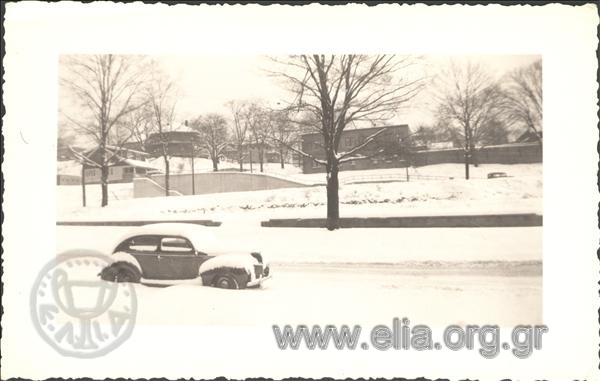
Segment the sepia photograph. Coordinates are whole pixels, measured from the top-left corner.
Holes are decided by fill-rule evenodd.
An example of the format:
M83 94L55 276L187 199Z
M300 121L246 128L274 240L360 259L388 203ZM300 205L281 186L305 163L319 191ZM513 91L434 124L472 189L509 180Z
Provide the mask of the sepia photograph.
M332 322L352 316L378 319L381 314L392 314L397 307L389 300L401 300L409 306L403 312L424 323L452 324L471 319L499 324L542 324L542 149L543 145L542 64L541 56L510 55L496 56L339 55L257 56L133 56L108 54L60 56L59 121L57 136L57 252L78 248L92 249L113 257L115 263L101 272L104 281L139 283L140 320L183 320L197 323L266 324L273 320L307 323L316 307ZM213 307L208 314L203 302L182 316L172 316L170 311L184 300L202 298ZM432 303L447 311L450 302L457 315L432 313ZM148 288L143 285L183 285L172 289ZM264 305L249 318L244 312L254 305ZM213 287L248 291L223 293Z
M497 6L359 5L257 5L69 3L22 3L7 5L3 128L4 146L2 367L5 377L217 379L284 378L541 379L597 379L597 263L594 256L598 246L597 124L597 7L593 5Z

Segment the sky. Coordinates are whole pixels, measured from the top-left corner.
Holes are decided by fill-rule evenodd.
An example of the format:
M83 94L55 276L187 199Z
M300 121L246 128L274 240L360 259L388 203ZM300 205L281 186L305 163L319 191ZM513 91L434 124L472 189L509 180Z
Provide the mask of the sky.
M272 61L266 56L165 56L156 58L162 68L178 83L179 97L177 105L178 114L181 120L190 119L202 114L210 112L228 113L225 103L230 100L260 99L273 104L282 99L290 99L290 93L286 91L280 81L269 74L269 70L274 68ZM530 55L490 55L486 56L424 56L420 68L427 75L431 75L452 60L457 62L470 61L479 62L490 71L492 75L500 76L510 70L531 63L540 56ZM423 92L417 99L400 112L394 121L411 126L430 122L432 118L427 93Z
M292 95L286 90L282 81L269 73L277 67L269 57L254 55L215 55L207 56L179 55L177 56L156 56L152 57L169 77L175 82L177 90L176 123L181 125L186 120L190 120L207 113L220 113L229 118L231 113L225 104L231 100L259 100L274 106L280 101L290 99ZM426 76L432 76L452 61L458 63L471 61L478 62L492 74L498 77L515 68L529 64L540 57L533 55L480 55L476 56L422 56L415 68L416 72ZM399 111L397 116L387 124L407 124L413 129L422 124L429 124L433 122L431 95L425 90Z

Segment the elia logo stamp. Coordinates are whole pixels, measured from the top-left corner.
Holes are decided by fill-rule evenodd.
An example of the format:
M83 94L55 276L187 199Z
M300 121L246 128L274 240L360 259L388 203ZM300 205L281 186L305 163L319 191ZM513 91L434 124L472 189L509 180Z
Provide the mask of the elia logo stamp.
M133 331L136 319L137 303L134 286L130 283L117 283L102 281L98 275L105 267L111 264L109 258L95 251L83 250L74 250L62 254L45 266L37 278L32 290L30 303L33 323L42 338L62 355L80 358L92 358L102 356L113 350L129 338Z

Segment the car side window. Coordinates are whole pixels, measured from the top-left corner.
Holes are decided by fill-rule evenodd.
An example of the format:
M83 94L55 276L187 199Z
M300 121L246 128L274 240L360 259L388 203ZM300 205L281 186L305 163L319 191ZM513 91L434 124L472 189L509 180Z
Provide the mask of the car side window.
M161 241L161 251L167 253L175 253L180 254L189 253L193 253L193 248L191 244L187 239L180 237L164 237Z
M129 243L129 249L133 251L156 251L158 246L159 239L155 236L138 236L131 239Z

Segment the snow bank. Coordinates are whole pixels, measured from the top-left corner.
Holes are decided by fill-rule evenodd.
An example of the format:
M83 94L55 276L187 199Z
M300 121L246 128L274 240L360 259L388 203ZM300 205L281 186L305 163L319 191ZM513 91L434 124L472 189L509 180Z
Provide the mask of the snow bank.
M70 211L82 209L82 185L61 185L57 187L57 209L60 211ZM118 201L129 200L133 199L133 183L117 183L108 185L108 196L109 204ZM88 184L86 187L86 204L91 208L95 208L100 207L101 199L101 188L100 184Z

